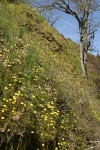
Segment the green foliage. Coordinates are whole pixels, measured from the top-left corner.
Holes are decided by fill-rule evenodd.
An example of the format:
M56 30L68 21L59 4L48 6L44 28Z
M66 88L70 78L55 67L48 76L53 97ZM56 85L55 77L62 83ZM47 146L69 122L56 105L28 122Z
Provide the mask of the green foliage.
M27 3L29 1L27 0L0 0L1 2L6 3L4 2L15 3Z

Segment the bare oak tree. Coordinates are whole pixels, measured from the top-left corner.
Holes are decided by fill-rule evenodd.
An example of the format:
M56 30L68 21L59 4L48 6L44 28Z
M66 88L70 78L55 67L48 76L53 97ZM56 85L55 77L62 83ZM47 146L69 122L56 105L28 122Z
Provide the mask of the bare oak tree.
M38 7L42 7L45 10L51 10L56 9L65 13L71 15L77 20L79 29L80 39L80 60L82 71L82 76L85 77L87 76L87 52L91 49L92 41L94 40L94 36L96 29L95 22L92 16L98 9L99 11L100 5L100 0L42 0L40 4L38 3L39 4Z

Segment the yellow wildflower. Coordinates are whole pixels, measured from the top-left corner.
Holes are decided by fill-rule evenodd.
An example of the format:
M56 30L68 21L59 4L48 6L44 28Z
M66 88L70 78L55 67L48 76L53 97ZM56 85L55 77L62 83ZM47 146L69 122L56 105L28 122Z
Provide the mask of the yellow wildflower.
M1 117L2 120L6 119L4 118L6 117Z
M4 90L8 90L8 87L5 87Z

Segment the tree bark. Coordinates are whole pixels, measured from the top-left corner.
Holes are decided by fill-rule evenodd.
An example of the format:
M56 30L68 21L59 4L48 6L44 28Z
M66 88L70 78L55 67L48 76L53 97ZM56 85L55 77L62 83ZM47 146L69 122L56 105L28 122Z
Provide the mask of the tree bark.
M84 62L85 72L86 78L87 76L87 50L84 50Z
M87 52L85 52L84 48L84 44L82 40L80 40L80 60L82 72L82 76L85 77L87 77Z
M85 15L86 18L85 21L81 22L81 24L79 24L80 32L80 60L82 71L82 75L83 77L87 77L87 58L88 44L88 34L87 30L88 28L88 24L87 17L88 17L86 13L86 17Z

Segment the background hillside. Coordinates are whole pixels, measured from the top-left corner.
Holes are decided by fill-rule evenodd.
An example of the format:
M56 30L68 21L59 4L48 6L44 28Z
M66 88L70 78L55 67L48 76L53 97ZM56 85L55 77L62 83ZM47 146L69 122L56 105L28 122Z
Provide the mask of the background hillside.
M51 28L41 16L37 13L35 9L23 4L7 3L0 2L0 149L3 150L70 150L89 150L91 149L100 150L100 127L99 129L100 121L100 97L99 93L100 85L100 80L99 76L100 72L100 57L95 57L89 54L88 71L89 77L85 79L81 77L81 70L79 56L79 46L69 39L66 39L53 28Z

